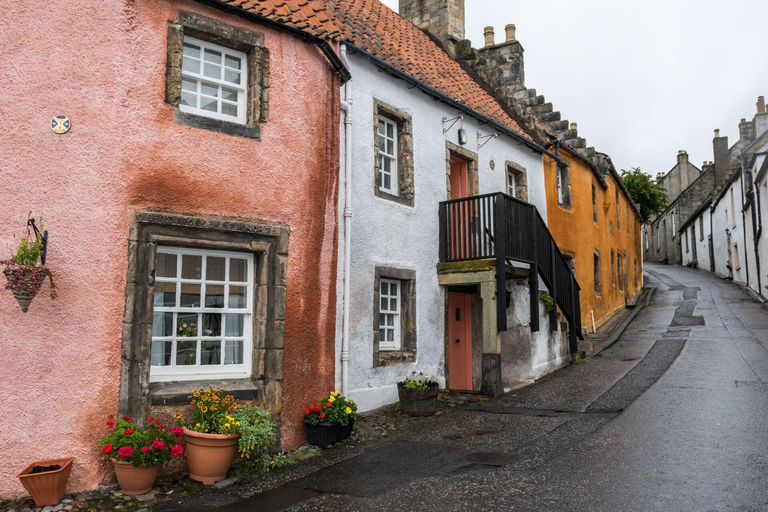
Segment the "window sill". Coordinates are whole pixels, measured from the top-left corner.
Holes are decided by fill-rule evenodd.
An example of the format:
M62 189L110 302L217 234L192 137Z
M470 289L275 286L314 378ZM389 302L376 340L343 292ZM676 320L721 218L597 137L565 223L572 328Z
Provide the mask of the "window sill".
M398 364L407 364L416 362L416 356L415 352L398 350L381 350L376 355L374 359L374 367L380 367Z
M375 196L381 199L389 201L409 207L414 207L414 201L412 197L405 197L398 195L393 194L383 191L377 187L375 190Z
M261 139L261 125L246 125L207 117L187 112L182 112L177 106L174 110L174 122L180 125L212 131L240 137L249 138L257 140Z
M227 379L225 380L204 380L190 381L156 382L149 384L150 401L151 405L173 405L189 403L189 396L196 390L205 387L222 388L227 394L231 394L238 400L260 400L259 389L250 379Z

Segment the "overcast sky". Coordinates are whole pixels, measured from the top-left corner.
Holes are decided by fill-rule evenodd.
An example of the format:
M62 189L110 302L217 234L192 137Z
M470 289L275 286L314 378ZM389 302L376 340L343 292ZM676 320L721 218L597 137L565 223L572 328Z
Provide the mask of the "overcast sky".
M524 46L526 87L537 89L569 121L578 123L579 134L598 150L610 154L618 169L638 166L648 173L667 172L675 163L678 149L687 149L692 163L700 167L704 160L713 160L712 144L713 130L719 127L732 145L738 138L738 123L741 118L753 119L758 95L768 95L768 61L764 50L767 46L768 4L767 0L732 0L726 3L707 0L647 0L636 2L609 0L465 0L467 35L477 49L483 45L483 27L494 24L497 42L504 41L504 25L514 23L517 27L517 38ZM399 0L383 0L385 4L397 11Z

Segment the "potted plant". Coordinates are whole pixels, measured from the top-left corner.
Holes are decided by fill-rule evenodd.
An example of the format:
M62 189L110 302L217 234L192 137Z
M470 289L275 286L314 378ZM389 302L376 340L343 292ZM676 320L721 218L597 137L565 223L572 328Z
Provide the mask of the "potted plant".
M50 270L44 266L45 258L46 236L38 231L30 212L28 219L26 236L21 238L16 249L11 255L11 259L0 261L0 265L7 280L6 288L12 292L23 312L27 312L30 305L42 286L46 278L50 276L51 290L51 299L55 298L55 289ZM33 234L30 230L30 226L35 229ZM42 230L42 217L39 223Z
M271 447L275 441L274 424L270 421L268 412L247 402L240 407L236 404L232 395L226 395L221 388L196 390L190 397L193 408L193 422L188 425L183 422L181 413L176 412L176 420L185 435L187 450L187 460L190 478L209 486L225 478L237 451L246 459Z
M169 432L166 426L160 423L159 418L147 417L148 427L145 429L139 428L130 417L124 416L117 425L111 420L106 423L113 431L99 441L104 456L113 462L116 477L123 493L127 495L145 494L151 490L157 477L161 465L173 457L182 455L185 451L179 441L183 430L179 427L175 427Z
M346 438L351 434L356 417L357 407L353 401L345 398L338 392L332 392L328 397L317 401L305 409L305 416L304 420L307 430L309 444L321 447L326 447Z
M44 507L59 503L65 494L65 489L71 472L72 464L75 458L66 458L37 461L26 467L22 472L17 475L23 485L33 498L37 507Z
M412 374L397 384L398 388L399 401L401 410L404 414L411 416L429 416L434 414L436 410L439 385L428 376L420 372L417 374L414 370Z

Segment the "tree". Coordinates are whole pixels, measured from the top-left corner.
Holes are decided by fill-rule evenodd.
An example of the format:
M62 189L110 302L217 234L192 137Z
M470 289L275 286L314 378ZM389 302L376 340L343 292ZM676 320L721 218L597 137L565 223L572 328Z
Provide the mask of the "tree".
M621 179L629 192L633 200L640 208L641 215L644 223L664 212L668 205L668 198L666 194L666 190L655 182L650 175L647 174L638 167L633 168L629 171L621 170Z

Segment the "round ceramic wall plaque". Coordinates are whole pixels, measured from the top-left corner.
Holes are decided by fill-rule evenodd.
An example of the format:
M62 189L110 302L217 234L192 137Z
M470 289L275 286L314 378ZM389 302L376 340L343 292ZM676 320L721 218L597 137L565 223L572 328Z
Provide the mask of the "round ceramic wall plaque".
M58 134L62 134L67 132L70 128L71 125L68 117L63 115L59 115L54 117L51 121L51 127L54 132Z

